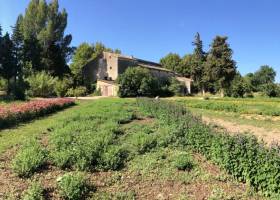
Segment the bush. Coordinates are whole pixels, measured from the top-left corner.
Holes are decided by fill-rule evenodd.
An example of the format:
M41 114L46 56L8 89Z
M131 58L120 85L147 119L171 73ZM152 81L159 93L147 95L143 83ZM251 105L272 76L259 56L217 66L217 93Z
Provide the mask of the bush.
M127 156L127 152L123 149L121 147L110 145L103 153L100 158L99 163L101 169L108 170L116 170L123 166L126 158Z
M176 157L175 157L174 161L174 165L178 170L182 170L189 171L193 168L193 165L191 157L189 154L183 153L185 154L180 154Z
M280 86L276 84L272 83L270 83L262 85L261 89L263 94L269 97L275 97L280 96Z
M86 195L89 191L89 187L85 177L82 173L76 172L74 173L67 173L57 179L58 187L59 190L61 195L64 199L73 200L79 200L85 197Z
M177 96L181 96L185 95L185 85L179 81L175 78L171 78L170 80L170 84L168 88L170 92L171 92L174 97L174 95Z
M46 160L46 151L35 141L31 141L25 145L17 154L15 158L13 159L12 164L12 168L14 172L18 175L22 177L28 177L30 176L39 169L43 166Z
M118 77L119 89L119 96L121 97L125 97L146 96L150 96L154 95L156 90L157 90L156 85L156 81L155 79L149 71L149 70L139 67L129 67L125 72Z
M86 87L82 86L78 86L80 87L72 88L68 89L67 94L66 92L66 96L73 97L85 96L87 94L87 90Z
M68 90L72 84L72 81L68 79L70 78L63 78L62 80L58 80L55 86L54 87L55 92L58 97L65 97Z
M156 147L157 143L157 142L156 138L152 135L141 132L134 134L131 139L131 143L137 148L137 152L140 154L143 154L149 151L155 147Z
M35 73L31 75L26 79L29 85L29 88L27 92L28 95L34 97L49 97L54 95L55 94L54 91L55 86L57 83L57 78L52 77L51 75L44 71L36 73Z
M250 91L248 84L246 82L243 77L236 75L236 77L234 79L231 84L230 91L231 94L227 95L230 96L237 98L240 97L244 97L245 93L249 93Z
M22 199L25 200L43 200L45 199L43 195L44 190L41 185L37 182L34 182L28 189L25 193Z
M8 87L7 89L7 81L4 79L0 77L0 91L7 91Z

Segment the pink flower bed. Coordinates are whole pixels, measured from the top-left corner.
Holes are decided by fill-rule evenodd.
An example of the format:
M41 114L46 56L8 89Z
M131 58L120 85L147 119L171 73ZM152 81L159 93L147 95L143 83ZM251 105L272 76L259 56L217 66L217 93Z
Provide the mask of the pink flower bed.
M24 103L14 104L10 104L2 106L0 106L0 128L3 128L17 124L17 123L33 119L37 117L43 116L47 114L52 113L70 106L75 104L74 100L66 98L56 98L54 99L36 100Z

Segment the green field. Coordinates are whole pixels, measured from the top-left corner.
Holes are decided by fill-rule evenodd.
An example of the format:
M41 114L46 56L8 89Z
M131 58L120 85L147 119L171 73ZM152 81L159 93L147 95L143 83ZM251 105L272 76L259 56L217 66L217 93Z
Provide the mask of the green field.
M134 99L104 99L92 101L84 101L73 107L47 117L24 124L17 128L1 131L0 145L1 159L0 180L5 180L5 186L0 188L1 198L17 199L24 196L41 195L50 199L59 199L70 195L73 200L82 198L73 195L80 192L88 199L159 199L163 198L176 199L265 199L257 195L250 187L238 182L231 176L209 161L201 154L196 152L191 146L186 145L182 137L176 136L178 129L169 123L163 123L162 118L152 117L138 106Z
M278 98L272 99L274 98L247 98L241 99L243 98L211 98L207 100L205 100L202 98L177 98L177 101L182 103L191 108L195 108L208 110L219 111L232 112L240 114L252 114L268 116L279 116L280 114L280 99Z

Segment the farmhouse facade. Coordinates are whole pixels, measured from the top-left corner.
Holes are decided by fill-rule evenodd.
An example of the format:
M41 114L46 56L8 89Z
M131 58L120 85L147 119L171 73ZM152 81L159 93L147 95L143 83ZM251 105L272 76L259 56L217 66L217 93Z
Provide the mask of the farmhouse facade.
M83 68L83 74L87 81L91 83L97 82L97 89L100 89L102 96L116 96L117 94L118 86L115 82L117 78L120 74L124 73L127 68L130 67L139 66L145 68L149 70L153 76L158 77L166 77L164 78L174 77L181 82L185 84L188 93L191 93L191 79L179 76L178 74L170 70L163 68L160 64L153 62L135 58L132 56L127 56L114 53L107 52L103 52L101 56L88 62Z

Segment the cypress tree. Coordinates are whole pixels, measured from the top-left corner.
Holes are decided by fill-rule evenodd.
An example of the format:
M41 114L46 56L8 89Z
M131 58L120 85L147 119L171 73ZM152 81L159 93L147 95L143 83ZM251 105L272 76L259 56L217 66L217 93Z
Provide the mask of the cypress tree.
M209 78L216 83L217 87L220 91L223 98L224 94L225 89L229 88L231 82L234 78L236 74L236 63L232 58L233 51L232 50L227 42L228 37L216 36L213 41L211 45L211 48L207 57L206 68L208 69L206 69L209 73L210 77Z

